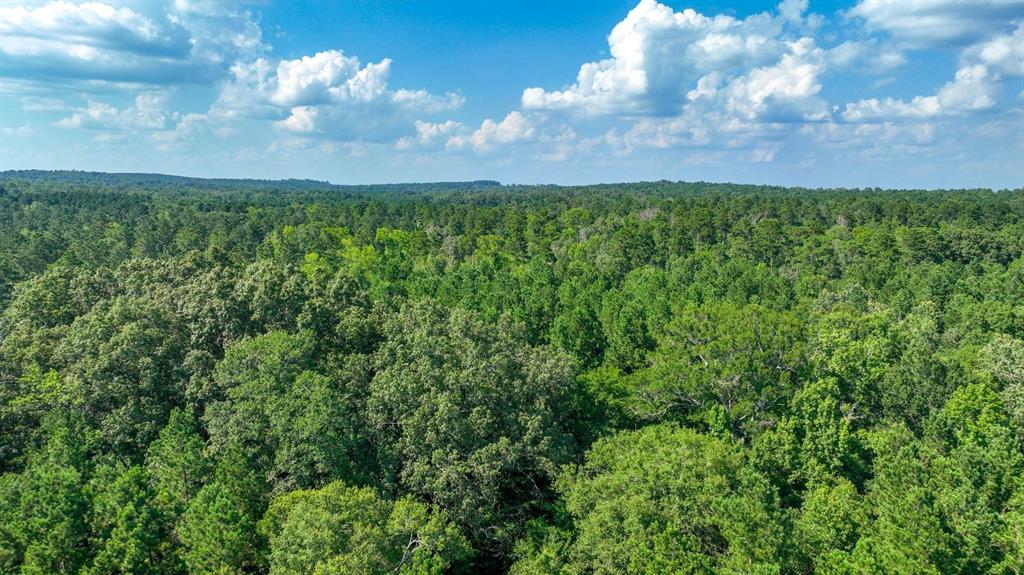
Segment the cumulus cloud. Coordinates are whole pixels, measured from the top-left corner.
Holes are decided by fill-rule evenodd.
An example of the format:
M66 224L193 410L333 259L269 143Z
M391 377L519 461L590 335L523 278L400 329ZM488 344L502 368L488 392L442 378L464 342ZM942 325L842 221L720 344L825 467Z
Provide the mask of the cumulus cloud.
M513 143L532 139L536 133L536 129L532 121L517 111L512 111L502 121L496 122L490 119L486 119L478 130L472 136L473 148L485 150L496 144L502 144Z
M172 112L168 112L167 105L170 94L165 91L148 91L137 94L134 104L120 109L104 102L90 101L86 107L76 109L72 114L56 122L56 126L64 128L82 128L116 130L154 130L163 128L172 117Z
M461 149L469 146L477 153L487 153L502 145L531 141L536 138L538 131L534 121L517 111L511 111L499 123L489 118L484 120L479 129L467 135L456 135L448 140L446 147L453 149Z
M425 90L418 90L398 89L390 96L393 103L404 109L427 114L434 114L458 109L464 104L465 98L459 93L450 92L443 95L432 94Z
M961 65L956 72L954 79L940 87L934 95L918 96L908 100L893 98L868 98L847 104L841 115L843 120L850 122L887 122L895 120L927 120L935 118L959 116L995 108L1003 76L1024 76L1024 24L1017 23L1012 32L991 34L984 40L968 46L961 52ZM911 21L917 18L924 18L917 24L922 27L932 18L947 17L959 21L956 25L948 24L944 37L953 38L953 29L961 40L973 24L962 21L960 10L950 7L948 2L929 1L917 3L901 3L897 6L889 3L865 0L856 7L858 14L886 14ZM1005 7L1003 2L979 2L978 14L973 15L975 24L1001 12ZM1007 22L998 22L1004 27Z
M220 84L218 98L210 111L215 115L226 118L248 117L273 118L280 116L281 107L272 103L269 96L275 90L275 66L267 59L259 58L250 62L237 62L231 66L229 78Z
M774 13L763 13L740 19L725 15L707 16L689 9L678 12L654 0L642 0L608 35L610 58L581 65L575 83L562 89L528 88L521 94L523 110L572 111L576 117L613 116L631 123L624 131L614 128L600 138L579 138L626 154L636 149L706 148L751 150L747 159L758 162L774 161L786 140L819 133L799 127L814 124L837 126L836 120L857 124L852 139L911 146L931 140L937 128L932 119L962 117L997 107L1001 76L1018 74L1022 66L1021 24L1011 33L991 35L991 30L1007 29L1008 2L981 0L976 14L961 3L933 0L910 2L862 0L846 16L864 21L868 30L884 30L887 34L840 36L833 47L819 46L806 0L783 0ZM841 72L884 74L907 64L907 53L931 41L967 45L954 78L931 94L909 99L867 98L841 106L831 106L822 96L824 79ZM450 140L467 146L469 133ZM917 28L939 27L926 33ZM876 83L877 90L891 80ZM984 34L985 40L969 44Z
M508 145L539 141L558 145L566 143L571 129L551 135L543 135L537 120L517 111L511 111L500 122L487 117L476 130L460 122L451 120L435 123L420 121L415 121L416 135L404 137L397 141L396 150L428 150L471 151L478 154L488 154Z
M391 60L387 59L361 67L358 58L345 56L340 50L330 50L292 60L281 61L277 66L276 87L269 99L277 105L288 106L313 105L331 103L346 103L369 102L379 98L387 92L387 78L390 72Z
M809 0L782 0L778 7L779 14L788 21L795 22L801 22L803 14L809 7Z
M75 3L57 1L31 6L0 6L0 75L38 84L48 81L49 86L75 87L75 81L129 82L151 84L214 83L238 57L262 49L261 32L249 13L220 3L196 3L181 1L147 14L141 9L155 6L141 4L139 8L121 7L101 2Z
M1009 22L1021 17L1021 0L861 0L846 13L851 18L863 19L869 30L886 32L896 39L911 47L961 46L976 41L1005 26Z
M366 63L337 49L291 59L271 59L261 31L250 12L227 3L204 0L188 0L123 6L102 1L77 4L60 0L47 3L0 7L0 76L12 79L4 87L27 86L21 109L36 112L70 111L57 125L64 127L161 130L178 119L156 111L159 102L146 102L161 89L190 84L217 84L218 98L204 118L214 121L184 123L193 133L201 125L223 129L237 119L260 119L284 132L338 139L390 139L409 133L415 118L457 109L464 101L458 93L438 95L421 90L388 87L392 60ZM87 95L87 105L71 109L63 102L72 95L99 91L139 91L136 103L123 109ZM174 137L168 132L154 139Z
M620 136L616 131L607 132L602 142L620 151L628 153L637 148L648 148L661 149L705 146L712 142L713 129L691 114L675 118L647 118L639 120Z
M880 99L872 98L848 104L842 114L843 120L855 122L901 119L926 119L940 116L959 115L969 112L989 109L995 105L994 95L995 87L986 66L976 65L958 69L954 80L945 84L932 96L918 96L909 101L891 98Z
M809 4L804 0L784 0L774 13L760 13L741 20L728 15L707 16L689 8L679 12L654 0L642 0L609 34L610 59L582 64L575 83L562 90L526 89L521 97L524 110L568 110L584 116L617 116L631 120L632 126L622 132L613 129L600 139L582 138L590 148L608 145L618 153L628 153L636 148L753 147L759 137L782 130L781 123L820 122L830 118L830 106L820 97L822 78L831 62L828 52L806 34L820 24L820 18L805 14ZM759 161L773 160L778 149L774 144L750 156Z
M191 49L190 54L193 59L207 63L218 70L222 70L237 60L247 58L269 50L270 46L264 43L261 29L250 12L233 4L217 0L174 0L173 9L167 11L167 18L173 24L181 26L189 32Z
M787 44L790 50L774 65L755 69L731 82L728 89L728 109L749 120L776 121L820 121L828 116L827 104L816 97L822 86L818 78L825 68L825 52L817 47L811 37Z
M525 109L570 109L589 114L619 114L662 115L676 113L697 80L708 73L729 74L772 62L787 49L780 37L782 22L768 14L754 15L742 20L723 15L709 17L690 9L677 12L655 0L643 0L611 31L608 40L611 58L581 65L575 84L561 90L549 91L539 87L528 88L522 94L522 104ZM787 8L789 16L802 12L802 7Z
M952 129L954 120L998 107L1002 76L1019 75L1024 67L1022 25L1006 21L1007 2L982 0L977 14L955 3L930 0L919 2L861 2L846 16L864 21L869 34L857 31L831 39L832 47L820 46L815 36L820 21L807 14L808 1L784 0L773 13L758 14L742 19L726 16L707 16L690 9L678 12L653 0L642 0L608 35L610 58L581 65L574 83L557 91L538 87L525 89L521 102L524 111L567 111L578 125L588 122L606 126L603 136L571 136L542 158L563 158L582 151L603 150L625 156L636 150L688 150L685 154L736 154L744 151L749 162L774 162L789 141L808 137L823 141L840 134L854 146L910 150L934 144L938 131ZM908 63L908 54L927 45L964 45L955 77L931 94L910 99L869 97L840 107L829 104L822 95L825 80L840 73L888 74ZM450 148L470 147L475 135L479 141L473 149L488 149L483 131L496 132L497 122L490 121L475 132L458 134L447 141ZM629 122L624 129L595 119L608 116ZM548 129L542 116L531 127L541 135ZM915 30L933 23L940 28L926 33ZM875 83L875 91L893 81L892 77ZM538 149L545 144L545 137L532 137Z
M408 136L400 138L396 144L396 148L400 150L423 149L432 149L440 147L457 135L464 134L467 130L463 123L451 120L438 123L434 123L418 120L414 123L416 131L416 136Z
M1019 23L1013 33L997 35L987 40L970 47L965 52L966 61L981 63L997 73L1013 76L1024 76L1024 23Z
M307 134L317 133L323 136L342 140L364 138L379 140L390 139L412 125L414 116L453 110L462 105L463 97L457 94L434 95L423 90L391 89L389 83L391 60L387 59L363 65L357 57L349 56L338 50L328 50L309 56L272 62L264 58L234 65L231 69L232 77L221 86L220 95L212 110L213 115L224 118L248 117L270 119L278 129L294 133Z
M286 131L297 133L311 133L316 131L316 122L319 112L318 108L311 106L297 106L292 108L289 116L285 119L274 123L280 128Z

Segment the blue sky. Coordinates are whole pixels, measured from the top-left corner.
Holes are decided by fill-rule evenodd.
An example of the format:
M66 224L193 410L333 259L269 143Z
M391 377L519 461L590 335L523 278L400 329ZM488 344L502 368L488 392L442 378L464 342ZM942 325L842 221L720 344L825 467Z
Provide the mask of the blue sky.
M211 177L314 178L346 183L491 179L519 183L584 183L664 179L724 181L812 186L955 187L1024 187L1024 0L784 0L780 2L614 0L495 2L387 1L226 3L184 0L165 2L6 2L0 5L0 169L36 168L158 172Z

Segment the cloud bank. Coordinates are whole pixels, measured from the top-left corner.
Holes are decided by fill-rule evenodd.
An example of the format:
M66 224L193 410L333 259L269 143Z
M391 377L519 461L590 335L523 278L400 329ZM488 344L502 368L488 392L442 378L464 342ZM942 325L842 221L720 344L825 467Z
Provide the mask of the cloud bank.
M1019 135L1024 128L1024 4L1019 0L851 0L850 5L832 14L818 14L809 0L788 0L746 16L706 13L653 0L640 0L607 34L607 57L579 62L576 73L562 84L517 86L518 102L512 109L463 105L475 97L470 76L449 75L451 88L437 92L393 84L392 71L403 64L388 57L368 62L338 46L283 58L266 39L256 5L178 0L169 3L57 2L0 5L0 92L20 115L2 128L6 137L32 141L51 131L87 134L94 146L117 146L185 156L203 148L234 148L232 161L253 161L302 153L324 158L339 154L413 165L519 165L654 166L785 164L791 169L821 162L876 162L906 158L951 158L969 140L983 146L1022 149ZM946 75L922 80L914 68L924 59L948 62Z

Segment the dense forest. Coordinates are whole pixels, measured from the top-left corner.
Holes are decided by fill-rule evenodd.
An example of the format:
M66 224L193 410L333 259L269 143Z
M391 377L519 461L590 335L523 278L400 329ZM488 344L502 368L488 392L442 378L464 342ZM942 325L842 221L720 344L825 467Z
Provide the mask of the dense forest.
M73 172L0 173L0 572L15 574L595 574L1009 574L1024 570L1024 190L813 190L700 183L660 182L578 187L504 186L492 181L358 187L311 181L238 181Z

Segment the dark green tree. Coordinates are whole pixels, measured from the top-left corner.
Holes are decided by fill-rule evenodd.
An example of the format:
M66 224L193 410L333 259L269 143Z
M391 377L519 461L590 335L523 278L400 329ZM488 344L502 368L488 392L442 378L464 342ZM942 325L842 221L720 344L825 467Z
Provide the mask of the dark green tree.
M388 483L435 502L492 554L506 545L517 523L550 495L547 489L560 464L569 460L574 449L568 425L572 414L573 364L563 355L525 345L520 328L505 321L496 326L481 323L474 315L458 310L448 313L427 304L406 308L385 327L387 339L378 354L368 407L370 424L375 431L382 467L388 474Z

